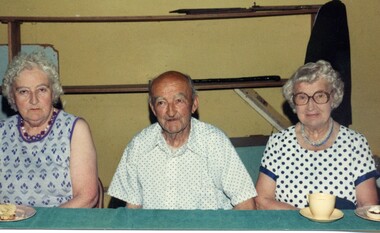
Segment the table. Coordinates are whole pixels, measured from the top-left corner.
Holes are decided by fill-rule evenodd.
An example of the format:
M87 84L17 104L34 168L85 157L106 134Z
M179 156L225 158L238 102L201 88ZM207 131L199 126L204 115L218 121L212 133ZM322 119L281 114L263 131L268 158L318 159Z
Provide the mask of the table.
M272 210L250 211L220 210L141 210L127 209L122 207L115 209L108 208L100 209L74 209L52 208L35 208L37 212L33 217L25 220L14 222L0 222L0 229L63 229L70 230L77 229L81 230L85 229L96 230L127 230L131 229L136 230L260 230L281 231L286 230L309 231L323 231L327 230L332 231L380 231L380 222L366 220L356 216L353 210L343 210L344 214L343 218L337 221L329 223L321 223L310 221L299 214L299 211L291 210Z

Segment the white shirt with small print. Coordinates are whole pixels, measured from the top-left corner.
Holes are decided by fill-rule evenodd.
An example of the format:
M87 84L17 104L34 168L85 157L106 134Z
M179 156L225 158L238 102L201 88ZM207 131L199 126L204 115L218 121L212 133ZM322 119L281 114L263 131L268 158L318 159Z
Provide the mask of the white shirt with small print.
M167 144L162 135L162 129L158 123L153 124L142 131L132 139L126 148L111 183L108 194L131 204L140 205L146 209L230 209L234 206L257 195L254 185L250 176L229 139L221 130L211 125L192 118L189 138L187 143L176 150L172 150Z

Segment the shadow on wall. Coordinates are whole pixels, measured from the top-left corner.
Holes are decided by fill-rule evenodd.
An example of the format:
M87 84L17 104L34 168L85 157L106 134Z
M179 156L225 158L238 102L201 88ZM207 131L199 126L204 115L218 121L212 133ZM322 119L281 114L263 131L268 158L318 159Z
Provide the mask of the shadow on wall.
M294 113L292 109L288 103L289 102L285 101L282 106L283 112L288 119L289 119L292 124L293 125L294 125L299 121L297 116L296 113Z
M17 113L12 109L10 107L6 98L2 97L1 96L2 101L1 99L1 110L4 115L5 118L9 117Z

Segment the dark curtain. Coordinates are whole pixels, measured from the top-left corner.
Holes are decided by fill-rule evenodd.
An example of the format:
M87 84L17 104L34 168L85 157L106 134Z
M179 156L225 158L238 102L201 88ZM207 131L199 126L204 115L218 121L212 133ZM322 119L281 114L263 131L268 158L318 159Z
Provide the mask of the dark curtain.
M305 63L312 62L322 59L330 62L334 69L340 73L341 78L345 85L343 100L339 107L332 112L332 117L340 124L348 127L352 123L351 102L351 75L350 52L349 31L347 21L346 7L340 0L333 0L322 6L318 13L312 29L311 36L307 48Z

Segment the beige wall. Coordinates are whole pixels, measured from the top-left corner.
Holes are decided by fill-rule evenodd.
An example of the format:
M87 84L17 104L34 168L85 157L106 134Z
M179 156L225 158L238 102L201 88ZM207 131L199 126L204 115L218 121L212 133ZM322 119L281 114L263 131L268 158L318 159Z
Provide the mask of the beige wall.
M279 75L283 78L288 78L297 67L303 64L306 48L310 33L310 15L290 16L241 19L170 22L96 24L79 24L23 23L22 28L22 44L52 44L59 53L61 81L63 85L124 84L144 83L161 72L172 69L188 73L194 78L220 78L266 75ZM347 9L351 43L353 124L351 128L358 130L366 135L375 154L380 154L380 134L377 120L380 119L380 111L377 107L380 100L378 92L380 69L379 17L380 1L376 0L355 1L344 0ZM98 161L99 173L104 185L108 186L125 146L136 133L150 124L148 116L147 94L112 94L108 95L67 95L63 97L66 111L85 118L91 126L98 153ZM80 0L53 1L43 0L1 0L0 15L23 16L106 16L167 15L169 11L181 8L226 7L251 7L252 1L245 0L150 0ZM231 137L259 134L267 135L276 130L263 118L230 89L225 91L200 91L200 119L220 127ZM255 89L276 109L280 112L283 99L279 88ZM256 3L262 5L323 4L328 1L285 0L281 1L269 0ZM6 43L7 28L4 23L0 27L0 43Z

